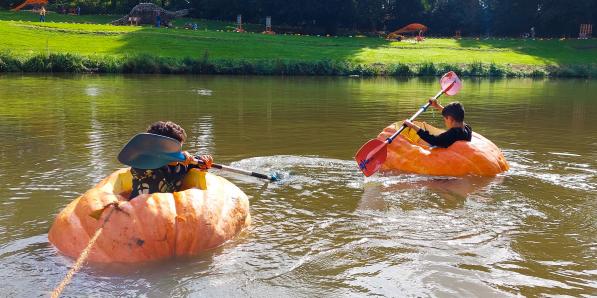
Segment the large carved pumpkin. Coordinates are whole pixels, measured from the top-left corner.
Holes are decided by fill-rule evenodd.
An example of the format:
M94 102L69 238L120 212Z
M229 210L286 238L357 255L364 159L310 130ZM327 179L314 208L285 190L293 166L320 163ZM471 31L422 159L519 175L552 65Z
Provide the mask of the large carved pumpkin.
M471 142L459 141L446 148L430 148L428 144L419 138L414 130L407 128L392 143L388 145L387 158L382 166L382 170L396 170L404 172L429 175L454 176L476 175L481 176L494 176L509 169L508 164L499 148L489 140L477 133L473 132ZM403 123L394 123L384 129L377 138L384 140L396 132ZM421 127L436 135L444 131L423 122L413 122Z
M222 177L193 169L187 175L183 183L184 191L173 193L158 193L141 195L130 201L126 200L132 188L132 177L129 169L122 169L113 173L97 185L69 204L57 217L49 232L49 239L63 254L77 258L111 211L111 214L89 256L89 260L96 262L140 262L180 256L192 255L218 246L233 237L250 224L249 202L247 196L236 186Z

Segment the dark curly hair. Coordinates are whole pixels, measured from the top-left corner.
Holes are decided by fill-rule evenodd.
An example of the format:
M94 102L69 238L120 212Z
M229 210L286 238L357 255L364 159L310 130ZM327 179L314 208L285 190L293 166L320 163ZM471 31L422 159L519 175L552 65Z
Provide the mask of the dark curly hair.
M147 133L151 133L160 135L176 139L180 142L185 142L187 136L185 131L182 127L175 123L170 121L159 121L150 125L147 129Z
M444 107L442 111L442 115L445 117L450 116L456 121L459 122L463 122L464 120L465 111L463 106L461 103L457 102L452 102Z

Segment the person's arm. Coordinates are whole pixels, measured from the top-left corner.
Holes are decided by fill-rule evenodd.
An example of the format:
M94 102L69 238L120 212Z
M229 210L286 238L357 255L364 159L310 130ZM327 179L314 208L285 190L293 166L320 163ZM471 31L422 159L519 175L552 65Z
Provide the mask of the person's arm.
M442 111L444 107L440 104L439 103L437 100L437 99L430 98L429 101L430 105L435 108L441 112Z
M448 148L454 142L455 138L454 131L449 130L437 136L431 134L427 131L419 127L408 120L404 120L404 125L410 128L415 130L419 136L419 137L432 146Z
M423 129L421 129L421 128L407 119L408 120L404 120L403 123L405 126L410 128L414 130L416 131L414 132L418 132Z
M454 131L449 130L441 134L436 136L429 133L428 131L421 129L417 133L422 139L432 146L439 147L447 148L448 147L455 142L455 138Z

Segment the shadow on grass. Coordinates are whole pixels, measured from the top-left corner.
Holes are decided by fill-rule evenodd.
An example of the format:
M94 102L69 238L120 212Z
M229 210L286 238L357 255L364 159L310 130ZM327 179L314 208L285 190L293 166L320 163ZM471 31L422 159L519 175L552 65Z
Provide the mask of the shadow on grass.
M593 39L585 40L570 39L562 40L554 39L544 40L534 39L536 40L526 39L483 39L479 40L473 39L462 39L458 41L459 45L466 48L479 48L499 50L507 50L537 58L547 64L568 65L580 65L589 62L595 63L595 58L597 55L597 40Z
M123 34L121 38L122 44L109 54L136 56L124 66L124 72L137 72L142 69L149 69L149 72L164 72L164 63L173 65L172 72L179 72L174 68L183 68L182 72L242 74L281 74L304 75L341 75L348 74L371 75L396 73L396 69L372 65L363 65L350 61L354 56L365 48L375 48L388 46L389 42L381 39L357 39L345 37L329 37L282 35L273 36L256 33L218 32L211 31L157 28L144 27L139 30ZM411 74L410 69L404 74Z
M115 20L121 17L117 15L81 15L61 14L54 12L48 12L46 18L46 22L56 22L79 23L107 24L114 20ZM31 11L20 11L16 12L10 11L0 10L0 20L7 21L26 21L35 22L39 21L39 14L35 12Z
M24 71L31 72L183 73L284 75L349 75L436 76L451 70L466 76L546 76L595 77L597 70L590 62L595 54L594 41L564 41L476 40L466 39L440 46L436 52L434 43L411 48L409 61L400 50L387 51L395 47L391 41L373 38L328 37L289 35L272 36L256 33L246 33L142 27L80 25L31 22L4 27L4 33L10 34L6 48L8 52L0 53L0 72ZM463 55L461 50L474 50L479 49L481 61L449 62ZM523 62L519 63L488 63L486 59L503 59ZM535 57L547 63L525 63L524 56ZM438 54L448 57L440 63L430 61ZM20 57L18 51L31 53ZM31 49L43 49L39 53ZM429 62L424 62L425 57L429 57Z

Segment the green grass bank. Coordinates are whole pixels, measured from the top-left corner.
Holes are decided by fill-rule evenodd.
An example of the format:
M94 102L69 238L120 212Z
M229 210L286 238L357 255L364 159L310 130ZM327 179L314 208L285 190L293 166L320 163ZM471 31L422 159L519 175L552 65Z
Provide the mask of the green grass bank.
M447 38L429 38L422 43L389 41L373 37L331 37L284 35L269 36L257 33L263 29L257 25L247 26L255 32L241 33L230 32L234 24L215 21L180 19L174 25L180 27L186 22L198 22L200 30L106 25L119 16L92 15L76 16L49 14L46 23L37 22L37 15L27 12L12 12L0 11L0 72L89 72L112 73L199 73L222 74L299 75L436 75L452 69L463 75L500 77L513 76L595 77L597 73L597 40L559 40L481 39L467 38L458 40Z

